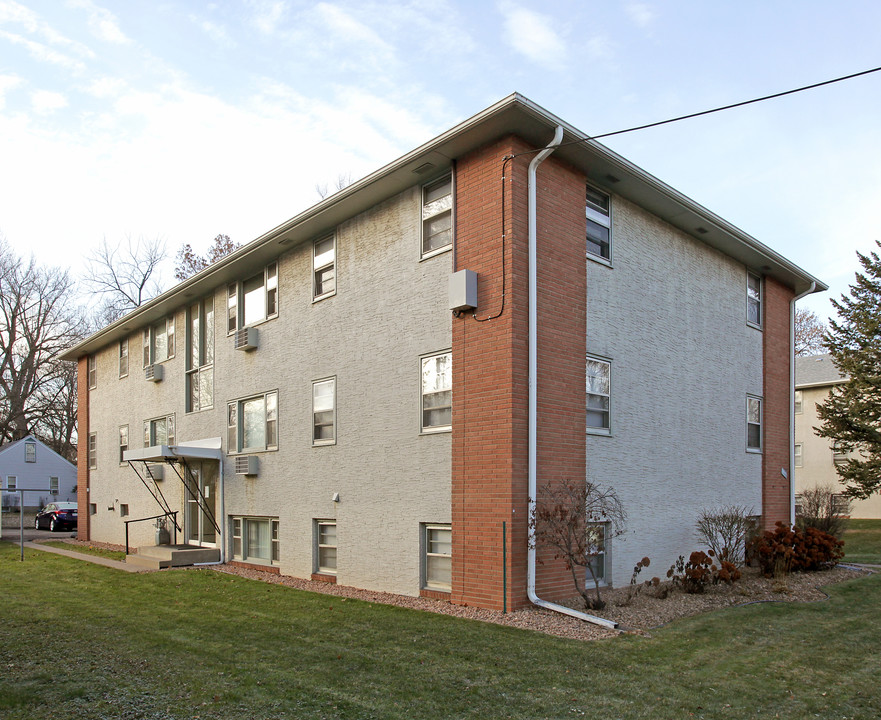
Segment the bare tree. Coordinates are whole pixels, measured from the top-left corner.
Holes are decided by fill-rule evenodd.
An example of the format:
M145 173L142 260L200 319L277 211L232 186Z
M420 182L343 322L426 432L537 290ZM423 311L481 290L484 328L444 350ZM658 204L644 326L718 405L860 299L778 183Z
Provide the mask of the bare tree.
M167 258L165 244L161 239L147 240L141 236L135 241L128 235L124 241L114 248L105 239L87 260L87 273L83 283L103 299L103 303L100 311L102 324L108 324L162 292L159 275L161 263Z
M315 189L316 191L322 199L326 198L329 195L339 191L352 184L353 180L350 173L339 173L335 182L333 190L329 191L327 183L320 184L316 182Z
M797 308L795 314L795 356L806 356L819 354L825 351L824 336L827 330L826 326L815 313L805 308Z
M56 362L46 382L34 399L34 407L37 412L32 432L54 450L71 462L77 463L77 365L73 362Z
M214 239L206 256L197 255L190 244L183 245L178 251L176 256L175 277L178 281L182 281L203 270L223 258L231 254L240 248L241 244L232 242L228 235L218 234Z
M38 267L32 257L27 263L16 256L0 237L0 442L20 439L37 430L47 413L60 412L60 407L55 404L60 396L70 391L70 370L57 356L81 336L80 324L73 303L73 282L64 270ZM73 430L65 433L70 444ZM69 418L65 422L69 427L74 420Z
M589 609L601 609L605 604L600 595L601 574L598 569L600 559L604 556L606 542L626 532L626 512L614 489L604 489L591 482L566 482L546 483L539 490L534 513L529 522L535 533L535 546L546 546L554 552L554 559L562 559L570 572L576 589ZM587 586L588 574L593 582L595 597L591 596Z

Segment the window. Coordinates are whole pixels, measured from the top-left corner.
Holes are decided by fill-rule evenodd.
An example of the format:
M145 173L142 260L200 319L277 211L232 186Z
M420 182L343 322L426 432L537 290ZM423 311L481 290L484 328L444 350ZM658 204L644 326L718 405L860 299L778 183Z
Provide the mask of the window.
M36 442L25 442L25 462L30 463L36 462Z
M127 504L121 503L119 509L120 518L121 517L127 517L129 514L129 505Z
M213 407L214 388L213 384L214 336L214 297L209 297L193 304L187 309L186 356L186 412L194 412Z
M335 440L335 378L313 382L313 445L333 444Z
M586 361L586 389L587 393L586 402L586 426L589 432L610 433L610 393L611 369L610 362L589 356Z
M59 477L50 477L50 495L57 496L59 493Z
M423 567L423 586L429 589L451 590L451 572L452 534L450 525L425 525L423 541L424 550Z
M9 475L11 476L7 476L7 480L6 487L7 490L17 490L17 476L13 476Z
M423 257L439 252L452 245L452 186L451 177L446 177L424 186L422 190L422 253Z
M124 454L129 448L129 425L120 426L119 431L119 464L123 465L127 463L124 459Z
M803 394L801 390L794 390L794 414L803 414Z
M803 443L795 443L794 446L794 464L796 468L803 467Z
M175 431L175 417L173 414L166 416L152 419L144 421L144 447L149 447L162 445L171 446L176 444Z
M747 396L747 451L761 452L762 447L762 402L761 398L753 396Z
M270 263L262 271L243 281L230 284L227 289L228 304L227 309L227 331L229 335L239 329L257 324L278 314L278 263Z
M610 196L589 186L586 189L586 241L587 254L611 261L611 229Z
M90 469L97 469L97 432L91 432L88 436L88 463Z
M128 345L128 338L119 341L118 350L118 373L120 378L127 377L129 372Z
M278 443L277 424L277 391L258 396L228 403L228 453L247 452L276 449Z
M279 560L279 520L272 518L233 517L232 522L232 530L231 537L233 558L238 560L263 564L277 564Z
M97 357L93 355L88 357L88 385L90 389L95 389L97 386Z
M832 501L832 511L835 516L849 516L851 507L850 499L842 494L833 494L831 499Z
M833 440L832 445L832 449L833 463L838 464L844 464L847 460L847 451L843 449L843 448L838 440Z
M421 411L422 415L421 426L423 432L433 432L451 430L452 388L452 352L447 352L423 358L421 362Z
M97 512L97 504L95 503L90 503L89 506L89 514L94 516Z
M143 367L162 362L175 356L175 331L174 318L171 316L163 319L149 328L145 328L143 332Z
M801 516L803 513L803 495L797 493L794 497L794 510L796 516Z
M313 247L313 300L318 300L333 295L336 289L335 280L335 236L331 234L314 242Z
M589 523L587 527L587 553L592 555L588 564L586 578L587 584L592 585L595 581L605 585L607 581L607 533L607 523Z
M762 281L760 276L748 271L747 276L747 323L758 328L761 328Z
M317 573L336 574L337 568L337 532L336 521L315 521L316 526L315 535L315 565Z

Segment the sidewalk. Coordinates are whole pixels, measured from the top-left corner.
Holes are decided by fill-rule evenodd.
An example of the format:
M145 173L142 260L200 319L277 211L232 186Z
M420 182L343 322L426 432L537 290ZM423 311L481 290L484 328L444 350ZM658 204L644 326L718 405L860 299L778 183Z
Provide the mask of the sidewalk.
M154 572L152 570L137 566L129 565L124 562L84 553L49 546L29 541L24 541L24 547L29 549L52 553L76 559L131 573L135 573Z

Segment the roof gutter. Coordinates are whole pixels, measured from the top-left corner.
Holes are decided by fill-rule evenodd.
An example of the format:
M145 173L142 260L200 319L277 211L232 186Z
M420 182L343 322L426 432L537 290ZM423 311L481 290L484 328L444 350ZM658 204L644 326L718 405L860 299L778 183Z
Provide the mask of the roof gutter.
M535 530L532 520L535 516L537 491L537 300L537 269L536 174L538 166L547 158L562 141L564 128L557 124L553 140L531 160L528 170L528 279L529 283L528 310L528 474L528 517L530 521L528 528L527 594L532 604L612 629L617 629L617 623L568 608L539 598L536 592L536 561Z

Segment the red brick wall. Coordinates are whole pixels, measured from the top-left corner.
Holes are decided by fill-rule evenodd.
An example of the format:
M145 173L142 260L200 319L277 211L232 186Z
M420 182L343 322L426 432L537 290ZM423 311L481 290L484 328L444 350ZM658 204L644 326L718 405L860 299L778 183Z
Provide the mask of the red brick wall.
M88 495L89 481L88 444L89 422L89 393L88 370L88 357L82 357L78 359L77 378L77 487L78 518L77 537L81 540L90 540L90 531L89 494Z
M453 321L453 426L452 491L453 557L452 602L498 609L503 608L503 572L507 569L507 608L526 606L527 513L528 307L527 168L533 154L518 157L508 164L505 190L504 289L502 250L502 169L504 156L529 149L519 138L507 137L457 160L457 268L478 272L478 323L469 312ZM539 361L538 454L539 481L585 477L585 329L584 177L550 157L539 169L538 196ZM538 589L550 599L573 595L571 581L556 563L538 566ZM507 525L507 566L503 569L502 524Z
M764 529L772 529L778 520L788 523L790 518L790 484L792 475L790 465L790 360L790 303L794 295L793 291L772 278L765 277L764 282L763 369L764 373L763 408L762 516ZM788 477L782 476L781 469L785 469Z

